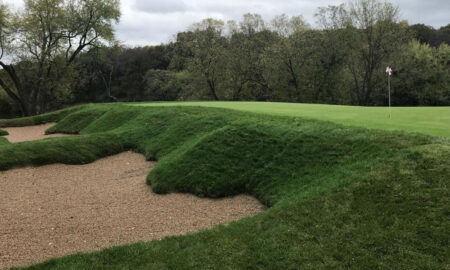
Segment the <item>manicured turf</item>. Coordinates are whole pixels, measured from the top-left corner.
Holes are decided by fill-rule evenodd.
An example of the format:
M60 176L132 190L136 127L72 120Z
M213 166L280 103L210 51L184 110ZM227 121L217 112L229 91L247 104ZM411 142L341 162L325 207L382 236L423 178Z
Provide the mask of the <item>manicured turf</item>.
M165 102L157 103L140 103L139 106L199 106L225 108L238 110L252 112L276 115L302 117L335 122L336 123L354 126L387 130L400 130L412 132L417 132L450 138L450 107L392 107L392 118L388 119L389 113L389 109L385 107L367 107L309 104L285 103L261 102Z
M51 121L60 121L50 132L80 133L80 136L56 138L34 142L0 145L0 170L25 165L39 165L58 162L80 164L129 149L141 152L149 159L158 160L158 164L148 177L147 182L157 192L189 192L200 196L217 197L246 193L252 195L271 208L257 216L194 234L166 238L162 240L117 247L89 254L74 255L49 261L28 269L447 269L450 263L449 206L450 143L448 139L416 134L365 129L294 117L285 117L213 108L187 107L160 107L117 105L89 105L38 117L8 121L9 125Z

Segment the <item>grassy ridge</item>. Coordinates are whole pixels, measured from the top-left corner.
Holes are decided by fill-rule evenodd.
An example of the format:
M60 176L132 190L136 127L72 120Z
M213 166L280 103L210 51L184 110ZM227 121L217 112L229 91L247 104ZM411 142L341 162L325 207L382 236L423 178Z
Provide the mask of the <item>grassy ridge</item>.
M163 240L118 247L90 254L73 255L34 266L29 269L245 269L299 269L347 268L358 269L389 268L398 269L446 269L449 263L448 209L449 201L448 177L450 170L450 144L448 140L423 135L369 130L298 118L271 116L210 108L184 107L137 107L121 105L88 105L58 116L40 116L40 121L61 121L48 132L80 133L79 136L0 146L0 169L32 164L37 165L58 162L81 164L108 155L130 149L143 153L149 159L159 160L157 166L148 176L148 182L157 193L178 191L211 197L229 196L240 193L250 193L271 208L262 214L210 230L184 236L170 237Z
M0 136L4 136L8 135L8 132L4 130L0 129Z
M82 108L80 106L71 107L66 109L55 111L44 115L40 115L31 117L18 118L14 119L0 119L0 127L18 127L36 125L42 124L50 122L56 122L68 115Z
M1 137L4 136L8 135L8 132L6 130L0 129L0 145L8 144L9 143L6 138Z
M0 146L4 145L9 144L8 140L5 138L1 137L2 136L8 135L7 134L7 133L5 130L6 134L4 133L5 134L0 136L0 145Z
M392 107L392 119L388 119L389 111L387 107L369 107L311 104L285 103L269 102L157 102L155 103L144 103L132 104L136 106L198 106L222 108L251 112L283 116L304 117L320 120L330 121L341 124L353 126L386 130L400 130L412 132L417 132L450 138L450 107Z

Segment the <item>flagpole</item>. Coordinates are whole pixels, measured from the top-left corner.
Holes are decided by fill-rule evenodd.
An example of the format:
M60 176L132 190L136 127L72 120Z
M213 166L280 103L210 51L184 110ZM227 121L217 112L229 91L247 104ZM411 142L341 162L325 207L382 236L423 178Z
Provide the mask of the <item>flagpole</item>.
M390 65L388 65L386 69L386 73L388 77L388 89L389 105L389 119L391 119L391 114L392 116L391 109L391 88L390 84L391 76L393 72L392 73L392 69Z
M389 73L388 74L388 84L389 100L389 119L391 119L391 92L390 81L390 77L391 77Z

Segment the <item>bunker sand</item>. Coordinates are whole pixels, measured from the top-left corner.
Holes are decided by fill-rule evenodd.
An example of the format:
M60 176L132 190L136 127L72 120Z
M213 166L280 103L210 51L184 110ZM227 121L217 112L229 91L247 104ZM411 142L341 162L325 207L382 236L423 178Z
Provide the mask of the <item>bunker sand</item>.
M41 125L22 127L14 127L2 128L10 134L4 137L13 143L38 140L46 138L68 136L64 134L57 134L45 135L45 131L56 124L54 123L49 123Z
M57 164L33 168L14 169L0 173L0 269L15 266L22 266L41 262L51 258L81 252L92 251L123 244L160 239L166 236L189 233L257 214L265 209L254 197L244 195L216 200L199 198L188 194L180 194L158 195L152 192L150 187L145 182L146 176L155 164L146 161L142 155L130 152L126 152L118 155L102 159L90 164L79 166Z

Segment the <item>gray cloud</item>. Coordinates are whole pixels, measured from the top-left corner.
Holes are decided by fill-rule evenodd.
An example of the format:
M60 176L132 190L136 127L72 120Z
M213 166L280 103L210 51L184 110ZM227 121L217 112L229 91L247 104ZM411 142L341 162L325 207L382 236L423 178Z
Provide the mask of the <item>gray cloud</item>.
M187 6L183 1L177 0L152 1L142 0L135 0L134 7L135 9L143 12L156 13L169 13L185 11L187 10Z
M315 21L314 14L319 6L338 5L346 0L243 0L239 1L221 0L193 0L175 1L181 3L171 9L167 8L175 3L174 0L169 1L165 0L163 5L166 18L159 16L161 9L157 4L145 4L146 8L139 10L130 10L131 13L137 13L143 10L148 14L139 18L149 23L144 23L146 26L147 39L140 36L142 30L134 29L130 28L126 33L119 31L118 36L123 39L125 43L130 45L157 44L166 42L176 34L176 32L184 30L192 24L208 17L224 20L240 20L243 14L250 12L261 14L267 21L271 20L274 16L279 15L284 13L288 15L302 15L308 23L314 25ZM435 27L440 27L450 23L448 19L450 4L450 0L391 0L393 4L399 6L401 13L401 19L407 20L410 24L421 23ZM155 2L153 1L135 0L138 2ZM131 0L122 0L123 3L130 2L134 2ZM152 23L157 25L150 26ZM154 5L152 9L150 5Z
M400 7L400 16L404 19L408 20L410 24L421 23L432 26L438 28L450 24L450 0L430 0L426 1L414 0L394 0L391 2Z
M185 30L194 23L209 17L224 20L240 20L243 14L250 12L261 14L265 20L271 20L274 16L282 14L293 15L302 15L308 23L314 25L314 14L320 6L337 5L347 0L226 0L121 0L122 17L120 24L116 26L117 32L117 38L125 44L132 46L143 45L153 45L168 42L177 32ZM449 24L450 0L391 0L392 4L400 6L401 18L407 20L410 24L421 23L435 27L439 27ZM2 0L19 8L22 1L16 0Z

